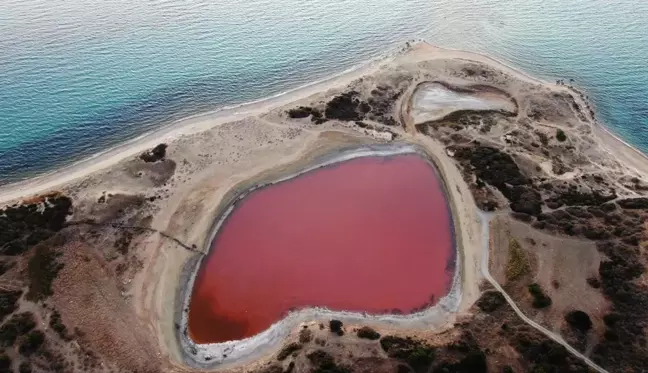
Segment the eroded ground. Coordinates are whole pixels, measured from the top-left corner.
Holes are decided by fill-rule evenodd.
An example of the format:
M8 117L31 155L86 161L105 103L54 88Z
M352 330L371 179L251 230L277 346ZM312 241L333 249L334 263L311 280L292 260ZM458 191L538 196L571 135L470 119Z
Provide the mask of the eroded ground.
M550 329L610 372L640 372L648 360L646 334L648 319L648 292L646 274L647 161L601 131L594 122L593 111L573 88L538 83L480 56L437 50L422 44L362 78L256 116L214 126L202 132L165 140L165 145L58 188L52 195L24 199L0 210L0 339L0 371L33 372L164 372L193 370L177 343L181 325L175 323L179 289L186 280L183 264L205 253L213 221L227 201L250 186L303 167L318 156L356 145L400 141L423 147L434 157L450 193L462 266L462 300L457 313L440 324L354 324L315 320L287 331L285 346L268 347L252 360L211 368L244 372L589 372L590 368L546 336L522 321L497 293L481 282L480 227L475 207L498 213L491 227L490 272L528 316ZM436 81L458 89L484 85L516 102L516 111L502 110L502 106L457 111L425 121L412 119L411 97L418 84Z

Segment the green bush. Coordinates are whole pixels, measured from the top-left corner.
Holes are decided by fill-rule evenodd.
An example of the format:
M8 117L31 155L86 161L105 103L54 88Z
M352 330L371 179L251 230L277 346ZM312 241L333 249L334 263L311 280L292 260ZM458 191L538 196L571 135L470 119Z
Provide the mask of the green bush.
M0 329L0 346L5 348L13 345L17 338L31 331L36 325L33 315L29 311L12 316Z
M282 361L284 360L294 353L302 348L302 345L298 343L294 342L283 347L280 351L277 356L277 360Z
M529 284L528 289L534 299L533 298L532 306L535 308L545 308L551 306L552 302L551 298L546 295L538 283L534 283L530 285Z
M434 349L430 347L426 346L419 346L413 350L407 358L407 363L417 372L426 372L434 360L435 356Z
M567 137L563 130L562 129L558 129L556 133L556 139L561 142L562 142L566 141Z
M380 334L373 329L367 326L364 326L357 331L357 335L359 338L373 340L377 340L380 338Z
M17 308L16 304L20 297L21 297L22 293L21 291L0 291L0 321L4 320L4 318L14 312Z
M51 286L59 271L63 268L63 264L59 263L57 259L60 255L54 247L58 246L64 242L63 238L59 236L55 236L53 240L44 242L35 247L34 255L30 259L27 266L27 273L30 281L29 285L29 289L26 295L27 299L33 301L42 300L53 294Z
M33 330L25 336L24 335L23 340L19 348L19 352L23 355L28 357L40 349L40 347L44 344L45 340L45 336L43 332L39 330Z

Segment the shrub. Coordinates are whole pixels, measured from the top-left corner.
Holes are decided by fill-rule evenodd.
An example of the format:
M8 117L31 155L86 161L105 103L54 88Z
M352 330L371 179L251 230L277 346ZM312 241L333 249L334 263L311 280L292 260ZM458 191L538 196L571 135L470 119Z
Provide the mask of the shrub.
M344 335L344 330L342 329L343 325L343 323L339 320L330 320L329 325L329 327L332 333L335 333L339 335L340 336Z
M483 311L489 313L494 311L506 303L504 296L498 291L485 291L477 302L477 306Z
M315 373L350 373L350 370L344 367L339 366L335 363L334 359L331 355L326 352L322 350L317 350L307 355L307 357L311 363L315 368L312 372Z
M28 357L32 355L34 352L38 351L45 341L45 336L43 332L39 330L33 330L24 337L22 342L19 348L19 352L23 355Z
M11 368L12 362L11 358L3 353L1 354L0 355L0 372L11 372Z
M28 262L27 271L30 282L28 291L26 295L27 300L36 301L44 299L53 294L51 286L59 271L63 268L63 264L59 263L57 259L60 254L52 247L60 242L45 242L35 248L34 254Z
M388 355L389 357L402 360L408 363L415 371L420 372L426 371L434 360L435 356L435 352L434 348L420 341L409 338L404 338L393 336L386 336L380 339L381 346Z
M532 306L535 308L544 308L548 307L552 304L552 300L546 295L538 283L534 283L530 285L529 284L528 289L534 299L533 298Z
M71 340L70 336L68 335L66 326L62 323L61 316L59 312L55 310L50 317L49 325L59 336L62 340Z
M284 360L294 353L302 348L302 345L298 343L294 342L283 347L280 351L277 356L277 360L282 361Z
M565 319L570 326L582 332L586 332L591 329L592 325L591 319L588 314L582 311L578 310L574 310L566 314Z
M301 330L299 334L299 342L305 344L310 342L313 338L313 334L311 330L307 328L305 328Z
M419 346L414 349L406 359L407 363L417 372L426 372L434 360L435 356L434 349L428 346Z
M563 130L562 129L558 129L556 133L556 139L561 142L562 142L566 141L567 137Z
M529 265L528 260L525 253L520 244L516 239L512 238L509 241L508 250L509 258L506 269L506 276L508 281L512 281L529 271Z
M4 320L4 318L14 312L17 308L16 304L19 298L21 297L22 293L21 291L0 291L0 321Z
M141 159L145 162L156 162L165 158L167 145L163 143L156 145L152 150L144 152L140 155L140 159Z
M0 346L5 347L9 347L13 345L16 339L32 330L36 325L32 314L28 312L13 315L0 329Z
M31 365L27 362L22 362L19 366L18 372L21 373L31 373L32 371Z
M377 340L380 338L380 334L373 329L367 326L364 326L357 331L357 335L359 338L373 340Z

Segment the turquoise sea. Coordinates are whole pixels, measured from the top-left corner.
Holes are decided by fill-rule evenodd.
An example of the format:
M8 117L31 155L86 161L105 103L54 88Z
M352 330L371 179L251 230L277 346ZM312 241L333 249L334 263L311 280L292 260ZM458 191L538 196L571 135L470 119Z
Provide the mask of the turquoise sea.
M124 0L5 0L0 3L0 184L11 182L70 163L186 115L269 96L342 71L394 49L408 39L422 38L438 46L483 52L548 80L572 78L592 98L600 118L611 130L643 151L648 153L648 0L387 0L375 1L331 0L249 0L245 1L167 0L128 1Z

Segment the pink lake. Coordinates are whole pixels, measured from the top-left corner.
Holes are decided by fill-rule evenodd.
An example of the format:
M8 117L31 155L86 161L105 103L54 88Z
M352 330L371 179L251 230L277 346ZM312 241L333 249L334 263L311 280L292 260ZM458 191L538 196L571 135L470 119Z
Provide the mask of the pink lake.
M455 253L452 220L441 181L433 167L418 155L407 154L384 157L380 156L357 158L308 172L292 179L256 190L240 201L217 233L208 256L203 260L195 281L189 308L188 324L190 337L197 343L211 343L242 339L258 334L293 310L315 306L374 314L411 313L432 305L450 289L454 272Z

